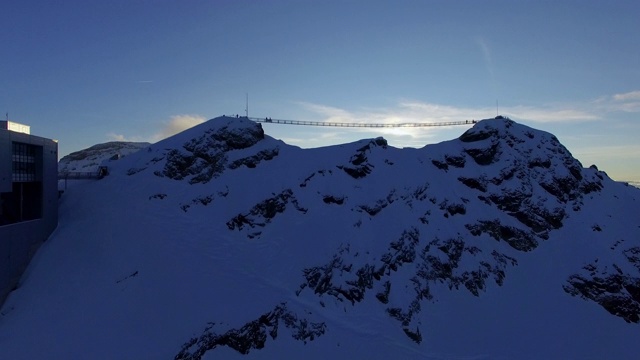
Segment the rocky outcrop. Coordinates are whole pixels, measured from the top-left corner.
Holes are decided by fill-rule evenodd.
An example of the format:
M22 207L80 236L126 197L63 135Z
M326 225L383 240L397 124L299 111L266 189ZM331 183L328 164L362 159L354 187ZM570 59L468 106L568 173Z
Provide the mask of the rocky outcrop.
M374 166L368 162L367 154L374 148L378 148L387 149L387 142L383 137L379 137L372 140L364 146L358 149L356 153L350 158L348 165L341 165L336 166L355 179L362 178L370 174Z
M529 251L535 248L539 240L548 239L550 231L561 228L569 210L579 209L583 197L592 192L601 190L603 177L596 171L583 171L582 166L553 135L544 132L531 130L515 124L511 119L502 119L483 121L460 136L462 150L459 155L447 154L442 160L434 158L433 163L440 169L451 171L456 167L450 165L455 164L467 171L457 177L458 181L470 189L477 191L477 197L486 204L497 207L501 212L518 220L526 229L501 225L499 220L487 219L467 226L475 236L484 232L496 239L505 241L518 250ZM464 162L465 157L473 158L473 162Z
M577 296L597 303L610 313L621 318L630 323L640 323L640 247L635 246L621 251L621 261L625 263L625 268L635 268L636 271L624 271L621 266L614 263L605 264L597 259L584 266L581 272L570 276L563 287L565 291L573 296Z
M181 351L175 356L174 360L200 360L208 351L220 346L226 346L244 355L250 353L250 351L264 348L270 337L274 341L283 328L289 330L293 339L304 342L312 341L321 336L325 333L325 324L321 322L309 322L308 320L299 318L295 313L287 308L286 302L278 305L272 310L262 315L257 319L247 323L238 329L230 329L223 332L214 331L215 323L211 324L205 329L200 337L191 339L183 345Z
M228 165L229 169L235 169L239 167L244 165L248 168L255 168L260 162L265 161L271 160L276 157L279 153L279 148L272 149L268 149L260 151L256 154L251 156L239 159L232 162Z
M505 242L515 249L521 251L531 251L538 246L538 242L535 236L529 232L512 226L503 225L499 219L495 219L493 220L480 220L475 224L467 224L466 227L473 236L478 236L484 233L499 241L501 240Z
M358 206L355 210L359 212L364 212L371 216L375 216L383 209L394 202L397 198L395 191L392 191L384 198L376 200L373 204L367 204Z
M155 171L156 175L178 180L188 179L190 184L206 183L218 176L225 170L228 160L227 151L244 149L252 146L264 139L264 132L260 124L256 123L243 127L224 126L219 128L205 130L203 134L190 140L183 144L182 149L171 149L167 151L165 164L162 171ZM263 160L270 160L278 154L277 148L270 150L264 150L253 156L232 162L228 165L232 169L244 165L251 167Z
M245 226L251 229L265 227L276 215L285 211L290 202L296 210L304 214L308 210L300 206L291 189L287 189L280 193L255 205L249 212L239 214L226 223L227 227L231 230L235 230L242 231ZM246 236L253 238L260 235L262 231L253 231Z
M355 266L357 254L353 254L348 245L341 247L327 264L303 269L304 281L296 293L299 297L306 288L312 290L314 294L320 297L323 306L326 297L354 305L364 300L367 292L377 288L375 299L388 306L385 311L390 316L399 321L404 333L412 340L418 342L422 341L417 316L421 310L423 301L433 301L435 297L431 290L431 285L444 283L451 289L465 288L476 297L487 288L486 280L491 279L498 285L502 285L505 277L506 267L518 265L516 260L495 250L487 255L477 246L468 246L462 238L442 240L436 238L421 246L420 232L415 227L404 232L397 240L389 242L387 251L362 265ZM400 267L409 267L411 275L408 283L395 282L391 285L394 272L399 271ZM394 287L404 291L411 288L408 304L390 300ZM398 300L407 297L398 295Z

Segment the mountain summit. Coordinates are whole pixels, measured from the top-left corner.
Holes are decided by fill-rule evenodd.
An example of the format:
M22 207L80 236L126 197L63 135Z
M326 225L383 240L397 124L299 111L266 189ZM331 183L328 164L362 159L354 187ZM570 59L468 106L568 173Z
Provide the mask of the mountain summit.
M553 135L504 119L481 120L457 139L416 149L394 149L383 137L315 149L300 149L265 135L261 125L244 118L218 117L132 154L114 164L107 178L70 187L61 199L59 227L34 258L18 289L10 295L0 312L0 358L208 359L221 358L369 358L444 359L635 358L640 317L640 189L616 182L594 166L585 169Z

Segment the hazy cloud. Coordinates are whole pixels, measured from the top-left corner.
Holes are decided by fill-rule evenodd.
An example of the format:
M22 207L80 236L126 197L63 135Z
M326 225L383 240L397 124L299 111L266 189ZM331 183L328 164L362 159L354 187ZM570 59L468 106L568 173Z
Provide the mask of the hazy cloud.
M323 121L335 121L365 123L408 123L447 122L491 118L495 116L495 109L488 107L462 107L415 101L401 101L395 107L356 110L354 111L310 103L300 103L309 111L314 112L324 118ZM573 105L552 105L536 107L524 106L501 107L500 113L511 118L533 122L563 122L592 121L602 118L594 109L587 109L587 103L581 106Z
M149 142L154 143L197 125L205 121L205 117L198 115L193 115L186 114L182 115L176 115L171 117L169 121L165 122L160 130L155 132L150 136L129 136L113 132L105 134L109 141L145 142Z
M107 137L109 140L110 141L128 141L124 135L120 134L113 133L109 133L108 132Z
M640 101L640 90L636 90L636 91L627 92L627 93L616 94L612 96L613 100L618 101Z
M200 115L193 115L185 114L183 115L176 115L171 117L171 118L158 133L153 136L154 142L161 140L176 134L204 122L206 118Z
M358 122L352 113L346 110L334 107L323 105L306 102L298 102L299 106L300 105L309 111L320 115L323 117L323 121L330 122Z
M410 101L404 101L393 107L381 108L368 108L356 110L350 110L305 102L299 104L306 110L315 114L314 118L320 117L319 121L334 122L367 123L392 124L413 123L442 122L472 120L472 115L480 112L471 109ZM391 145L399 147L421 147L438 137L439 133L454 128L449 126L441 127L406 127L384 128L349 128L348 131L353 135L347 135L343 130L339 135L335 133L328 137L323 137L323 132L319 132L315 138L307 138L303 143L293 143L299 146L308 147L347 142L355 138L368 138L380 136L384 136ZM487 108L482 111L487 114ZM360 135L353 136L354 132Z
M134 136L130 137L122 134L119 134L111 132L111 133L106 134L108 141L114 141L135 142L143 142L147 141L147 139L143 137L139 136Z
M508 107L504 109L504 113L508 116L533 122L545 123L554 122L570 122L591 121L600 119L602 117L592 112L582 110L577 108L565 107L543 107L517 106L515 107Z
M606 97L598 99L596 102L602 106L603 106L609 111L617 111L634 113L636 112L640 112L640 90L634 91L612 95L610 98Z
M486 68L490 75L492 80L494 80L494 73L493 69L494 67L490 49L487 43L484 38L478 36L475 39L476 44L480 47L482 53Z
M604 96L603 96L593 101L592 106L599 111L604 113L619 112L625 112L629 113L640 112L640 91L632 91L630 92Z

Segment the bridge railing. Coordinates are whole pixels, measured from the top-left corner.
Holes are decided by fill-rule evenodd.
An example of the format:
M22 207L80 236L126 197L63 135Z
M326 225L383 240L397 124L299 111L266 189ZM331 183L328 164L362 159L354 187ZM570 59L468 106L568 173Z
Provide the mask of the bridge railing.
M58 179L98 179L99 177L97 172L59 172L58 175Z
M74 172L66 171L58 172L58 180L69 180L92 179L101 179L109 174L107 166L100 166L97 171L89 172Z
M451 126L475 124L477 120L452 121L448 122L426 123L358 123L336 122L309 121L291 120L250 117L247 119L262 123L267 123L291 125L296 125L336 127L368 128L386 128L409 127L423 127L446 126Z

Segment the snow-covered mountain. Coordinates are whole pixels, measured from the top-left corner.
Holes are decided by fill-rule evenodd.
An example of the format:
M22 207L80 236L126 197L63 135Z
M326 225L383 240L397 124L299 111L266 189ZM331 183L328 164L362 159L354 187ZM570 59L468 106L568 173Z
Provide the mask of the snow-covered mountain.
M0 311L0 359L234 359L328 358L409 359L636 359L640 324L640 189L614 181L594 167L584 168L553 135L504 119L482 120L455 140L415 149L396 149L380 138L315 149L299 149L265 135L260 125L243 118L218 117L114 162L108 177L70 187L61 199L59 226L32 261L17 290L10 295Z
M74 152L61 158L58 164L58 172L96 172L99 166L109 161L117 160L123 157L140 150L149 146L150 144L146 142L134 142L114 141L95 145L88 148Z

